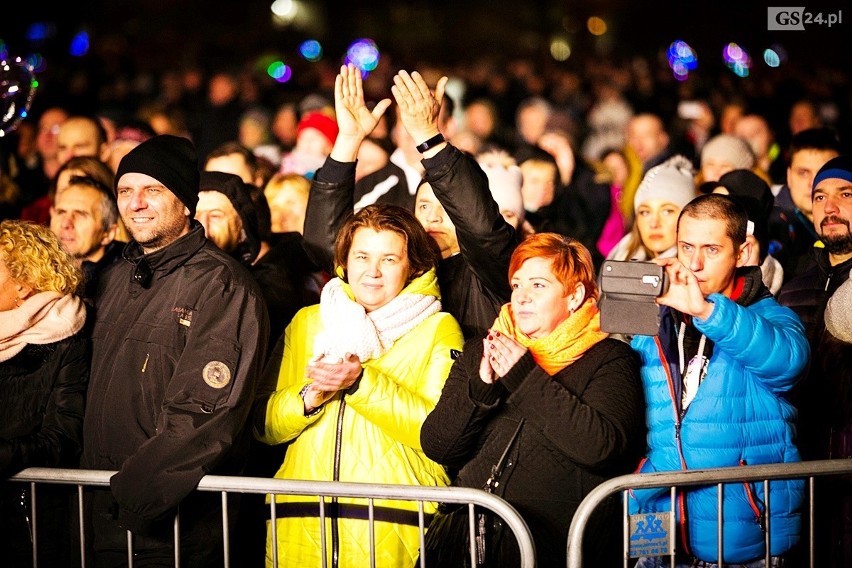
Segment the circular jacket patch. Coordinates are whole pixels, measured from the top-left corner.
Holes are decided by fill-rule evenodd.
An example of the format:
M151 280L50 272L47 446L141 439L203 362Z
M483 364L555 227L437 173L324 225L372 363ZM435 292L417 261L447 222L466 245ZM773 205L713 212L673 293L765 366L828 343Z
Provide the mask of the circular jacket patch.
M202 371L203 379L210 387L218 389L223 388L228 385L231 379L231 373L227 365L219 361L211 361L206 364Z

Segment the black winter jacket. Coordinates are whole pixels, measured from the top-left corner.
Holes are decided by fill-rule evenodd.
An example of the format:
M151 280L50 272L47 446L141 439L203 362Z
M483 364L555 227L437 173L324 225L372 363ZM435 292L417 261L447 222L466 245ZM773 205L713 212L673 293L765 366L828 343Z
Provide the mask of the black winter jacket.
M89 336L92 327L88 325L74 335L57 342L45 345L28 345L14 357L0 364L0 398L3 402L3 410L0 414L0 477L4 478L28 467L76 467L82 446L82 425L91 350Z
M831 266L826 248L814 248L814 264L806 271L783 286L778 297L779 303L794 310L804 323L811 349L811 362L806 374L791 394L791 402L799 409L797 442L804 460L852 457L852 364L852 346L833 337L825 328L824 311L829 298L847 280L852 269L852 258L836 266Z
M74 335L53 343L44 345L30 344L9 360L0 363L0 399L4 408L0 414L0 477L5 478L29 467L77 467L82 446L83 413L89 375L91 318L86 325ZM32 557L30 539L29 486L23 483L3 482L0 486L0 538L4 553L4 563L17 566L30 562ZM45 565L59 565L67 561L71 549L67 520L69 498L62 486L40 486L38 495L39 561Z
M504 221L490 193L486 176L474 159L448 144L434 157L423 160L426 171L425 178L456 227L461 254L439 261L438 274L443 309L457 318L466 339L480 335L492 325L502 305L510 300L511 292L508 279L509 260L519 240L512 227ZM329 158L314 178L307 207L304 233L307 251L316 264L331 273L333 269L333 246L339 229L354 209L355 163L341 163Z
M538 566L565 566L568 529L577 506L590 491L606 479L633 471L645 448L645 408L637 355L626 343L607 338L589 349L581 358L552 377L535 363L530 352L523 356L507 375L491 386L480 380L478 370L482 352L482 338L467 341L462 357L453 365L437 406L426 419L421 431L421 444L427 456L448 467L460 470L453 486L482 488L522 418L524 423L510 453L508 462L495 493L513 505L528 523L535 541ZM591 567L611 565L595 561L618 549L617 533L608 530L617 526L617 503L612 501L595 520L586 542L584 558ZM503 548L494 566L512 565L508 557L518 552Z
M201 225L193 221L191 232L164 248L144 256L138 244L132 242L125 248L124 259L111 266L102 276L96 307L97 319L94 330L91 381L84 424L84 468L119 470L111 479L112 494L119 507L118 520L122 527L146 535L154 522L170 515L205 474L238 474L249 438L243 429L255 394L256 378L263 364L268 334L267 312L260 290L245 268L206 239Z

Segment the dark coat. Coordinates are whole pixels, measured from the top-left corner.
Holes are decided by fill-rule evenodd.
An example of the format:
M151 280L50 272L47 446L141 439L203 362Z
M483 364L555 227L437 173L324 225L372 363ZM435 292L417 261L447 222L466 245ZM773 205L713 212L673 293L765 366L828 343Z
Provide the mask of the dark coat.
M270 243L271 249L254 264L248 267L251 274L259 285L267 306L270 326L267 354L271 353L272 349L297 311L302 308L319 302L320 292L324 279L319 270L307 256L303 247L303 236L297 232L274 234Z
M798 432L798 442L803 458L807 460L852 457L852 368L846 363L852 359L852 346L837 339L826 331L824 313L828 300L841 285L848 280L852 264L852 258L836 266L830 266L827 249L814 248L815 263L806 271L786 284L779 293L778 302L796 312L805 326L812 354L810 367L802 380L791 394L791 401L799 409Z
M4 478L28 467L77 467L82 444L82 426L91 351L88 325L76 334L51 344L41 345L28 345L14 357L0 364L0 399L4 409L0 414L0 475ZM40 486L38 495L39 561L45 565L59 565L71 550L67 524L68 496L62 487ZM22 498L28 508L29 488L27 484L4 482L0 488L0 540L4 550L5 562L20 566L31 559L28 519L30 511L21 506Z
M143 256L137 243L128 244L123 260L111 266L103 275L96 305L97 321L94 328L91 382L84 425L84 468L119 470L110 483L118 521L111 524L142 534L152 534L157 525L170 531L168 519L180 503L182 524L188 520L193 508L184 501L205 474L239 474L250 435L244 426L254 398L256 380L264 361L268 330L266 307L260 290L244 267L205 239L202 225L193 222L190 232L164 248ZM192 531L184 527L184 537Z
M506 376L489 386L477 374L482 353L482 338L469 340L460 359L454 364L435 409L427 418L421 430L421 445L429 458L460 472L452 485L482 489L521 419L526 419L510 453L508 463L495 493L513 505L527 522L534 537L538 566L565 566L568 528L579 503L595 486L610 478L633 471L645 446L644 401L637 357L627 344L608 338L591 347L581 358L552 377L535 363L530 352L523 356ZM598 560L619 549L617 527L618 500L610 500L588 529L584 555L589 566L608 566ZM494 566L513 565L509 560L518 551L504 548Z

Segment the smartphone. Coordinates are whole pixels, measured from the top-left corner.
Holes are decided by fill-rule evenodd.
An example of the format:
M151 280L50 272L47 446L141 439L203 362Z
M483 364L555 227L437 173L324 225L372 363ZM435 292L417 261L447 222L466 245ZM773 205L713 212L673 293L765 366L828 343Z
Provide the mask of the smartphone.
M660 308L654 300L668 290L668 279L664 268L652 262L628 261L616 261L608 260L602 265L599 278L600 290L601 329L606 332L630 335L655 335L659 332Z

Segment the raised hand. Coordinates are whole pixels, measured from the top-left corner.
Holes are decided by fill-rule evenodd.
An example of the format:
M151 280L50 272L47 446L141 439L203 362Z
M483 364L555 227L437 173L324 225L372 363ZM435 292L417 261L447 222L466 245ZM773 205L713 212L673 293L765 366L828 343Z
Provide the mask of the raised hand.
M420 144L439 133L438 120L443 97L448 78L445 76L440 79L433 94L421 75L415 71L410 74L402 69L393 79L392 93L400 111L399 115L403 125L416 143Z
M363 140L374 130L380 119L391 103L391 99L384 99L378 102L371 112L365 104L361 73L353 64L342 65L335 81L334 93L336 118L339 130L338 136L332 151L332 157L339 161L352 161L356 158L358 148Z

